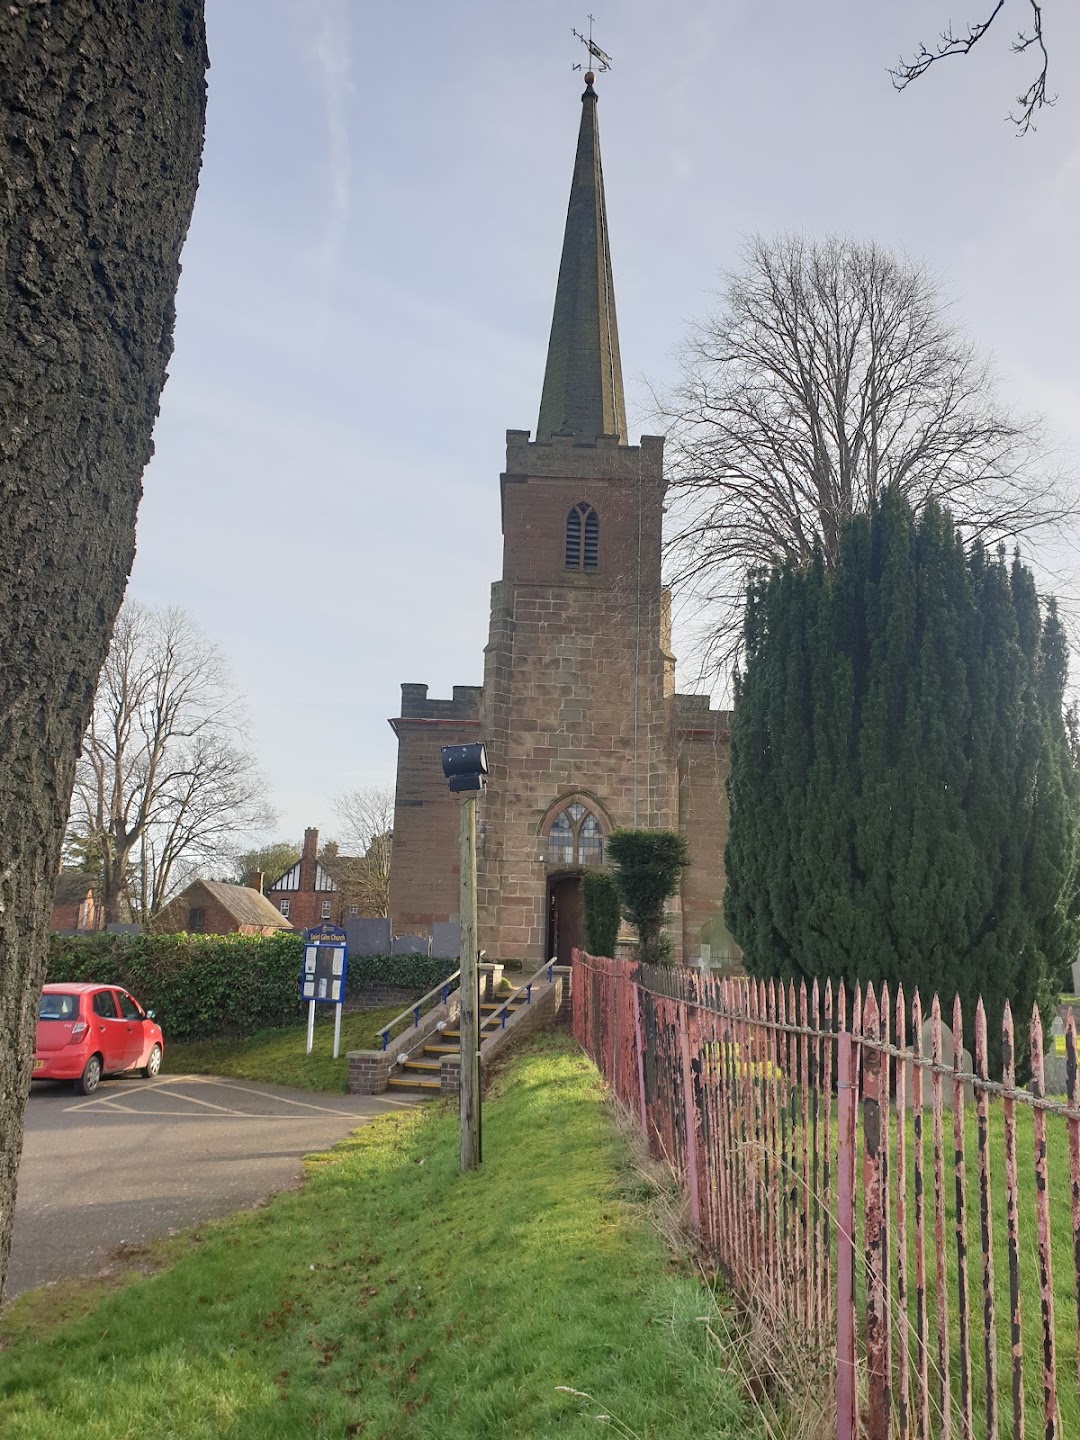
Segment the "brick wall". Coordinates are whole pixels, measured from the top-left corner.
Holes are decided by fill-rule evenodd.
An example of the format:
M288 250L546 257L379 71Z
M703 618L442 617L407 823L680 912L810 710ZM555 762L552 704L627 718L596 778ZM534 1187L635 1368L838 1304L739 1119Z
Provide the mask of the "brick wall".
M96 931L105 928L105 916L104 907L95 895L91 878L83 880L62 872L58 886L64 893L66 898L53 904L50 917L50 929L65 931Z
M401 1010L427 993L427 987L402 987L379 983L366 983L349 995L344 1004L343 1008L346 1013L366 1011L383 1008L395 1007Z
M323 923L342 926L346 917L347 897L339 890L328 891L315 889L318 860L319 830L310 826L305 831L303 848L299 868L299 887L287 890L277 887L266 890L266 897L280 912L282 900L288 901L288 914L283 916L297 930L309 929ZM324 904L328 913L323 913Z
M394 1062L394 1058L391 1052L355 1051L347 1054L348 1077L347 1086L349 1093L371 1095L380 1094L386 1091L388 1076Z
M54 930L73 931L77 930L94 931L104 928L104 908L96 904L92 896L88 896L85 901L53 905L51 912L50 928Z
M396 1061L397 1054L404 1049L414 1052L436 1029L440 1021L451 1021L458 1015L459 999L456 993L451 996L448 1004L436 1006L421 1018L419 1026L408 1028L392 1038L386 1051L351 1051L347 1053L348 1076L347 1085L350 1094L380 1094L386 1090L388 1077Z
M190 887L154 917L153 928L164 933L176 933L191 931L192 909L202 910L202 921L195 933L218 934L274 935L278 933L278 927L272 925L264 926L239 925L229 910L213 897L211 892L196 885Z

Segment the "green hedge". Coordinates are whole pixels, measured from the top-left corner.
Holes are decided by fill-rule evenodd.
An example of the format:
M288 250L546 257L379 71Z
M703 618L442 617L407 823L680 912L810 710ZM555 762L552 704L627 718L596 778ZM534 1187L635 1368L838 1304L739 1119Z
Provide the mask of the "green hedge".
M153 1009L167 1039L181 1040L219 1035L249 1035L259 1030L299 1023L306 1010L298 998L303 944L300 934L284 932L274 936L159 934L100 934L89 936L52 935L48 968L48 981L116 983L128 988L145 1007ZM354 996L373 983L427 991L456 969L456 962L419 955L350 956L346 996Z
M593 955L611 957L615 955L621 918L620 898L618 888L612 876L602 871L586 870L583 877L583 894L586 941L589 950Z

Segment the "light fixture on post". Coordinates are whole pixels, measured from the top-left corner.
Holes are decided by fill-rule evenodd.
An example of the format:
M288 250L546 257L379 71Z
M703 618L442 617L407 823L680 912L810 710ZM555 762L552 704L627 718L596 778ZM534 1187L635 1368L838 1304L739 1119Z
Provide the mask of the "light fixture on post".
M441 751L442 768L451 794L460 794L460 1021L460 1169L475 1169L481 1161L478 968L477 933L476 798L485 786L488 769L485 744L477 742L443 747Z

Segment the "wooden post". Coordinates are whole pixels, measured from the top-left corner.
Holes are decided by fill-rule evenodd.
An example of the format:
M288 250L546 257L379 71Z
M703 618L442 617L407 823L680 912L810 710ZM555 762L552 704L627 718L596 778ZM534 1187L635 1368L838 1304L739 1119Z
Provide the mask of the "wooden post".
M460 1167L463 1171L476 1168L480 1163L480 1092L476 864L476 793L465 792L460 807Z

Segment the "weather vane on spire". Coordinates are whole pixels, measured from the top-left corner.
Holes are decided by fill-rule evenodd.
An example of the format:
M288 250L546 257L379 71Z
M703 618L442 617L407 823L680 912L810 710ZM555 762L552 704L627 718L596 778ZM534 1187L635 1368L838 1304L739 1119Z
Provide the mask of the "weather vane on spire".
M589 54L597 69L602 72L609 70L613 62L610 56L594 43L592 36L593 14L588 14L589 32L588 38L572 27L572 34L585 45ZM583 68L581 63L572 66L574 71L579 71ZM590 75L585 78L591 83L591 68Z

